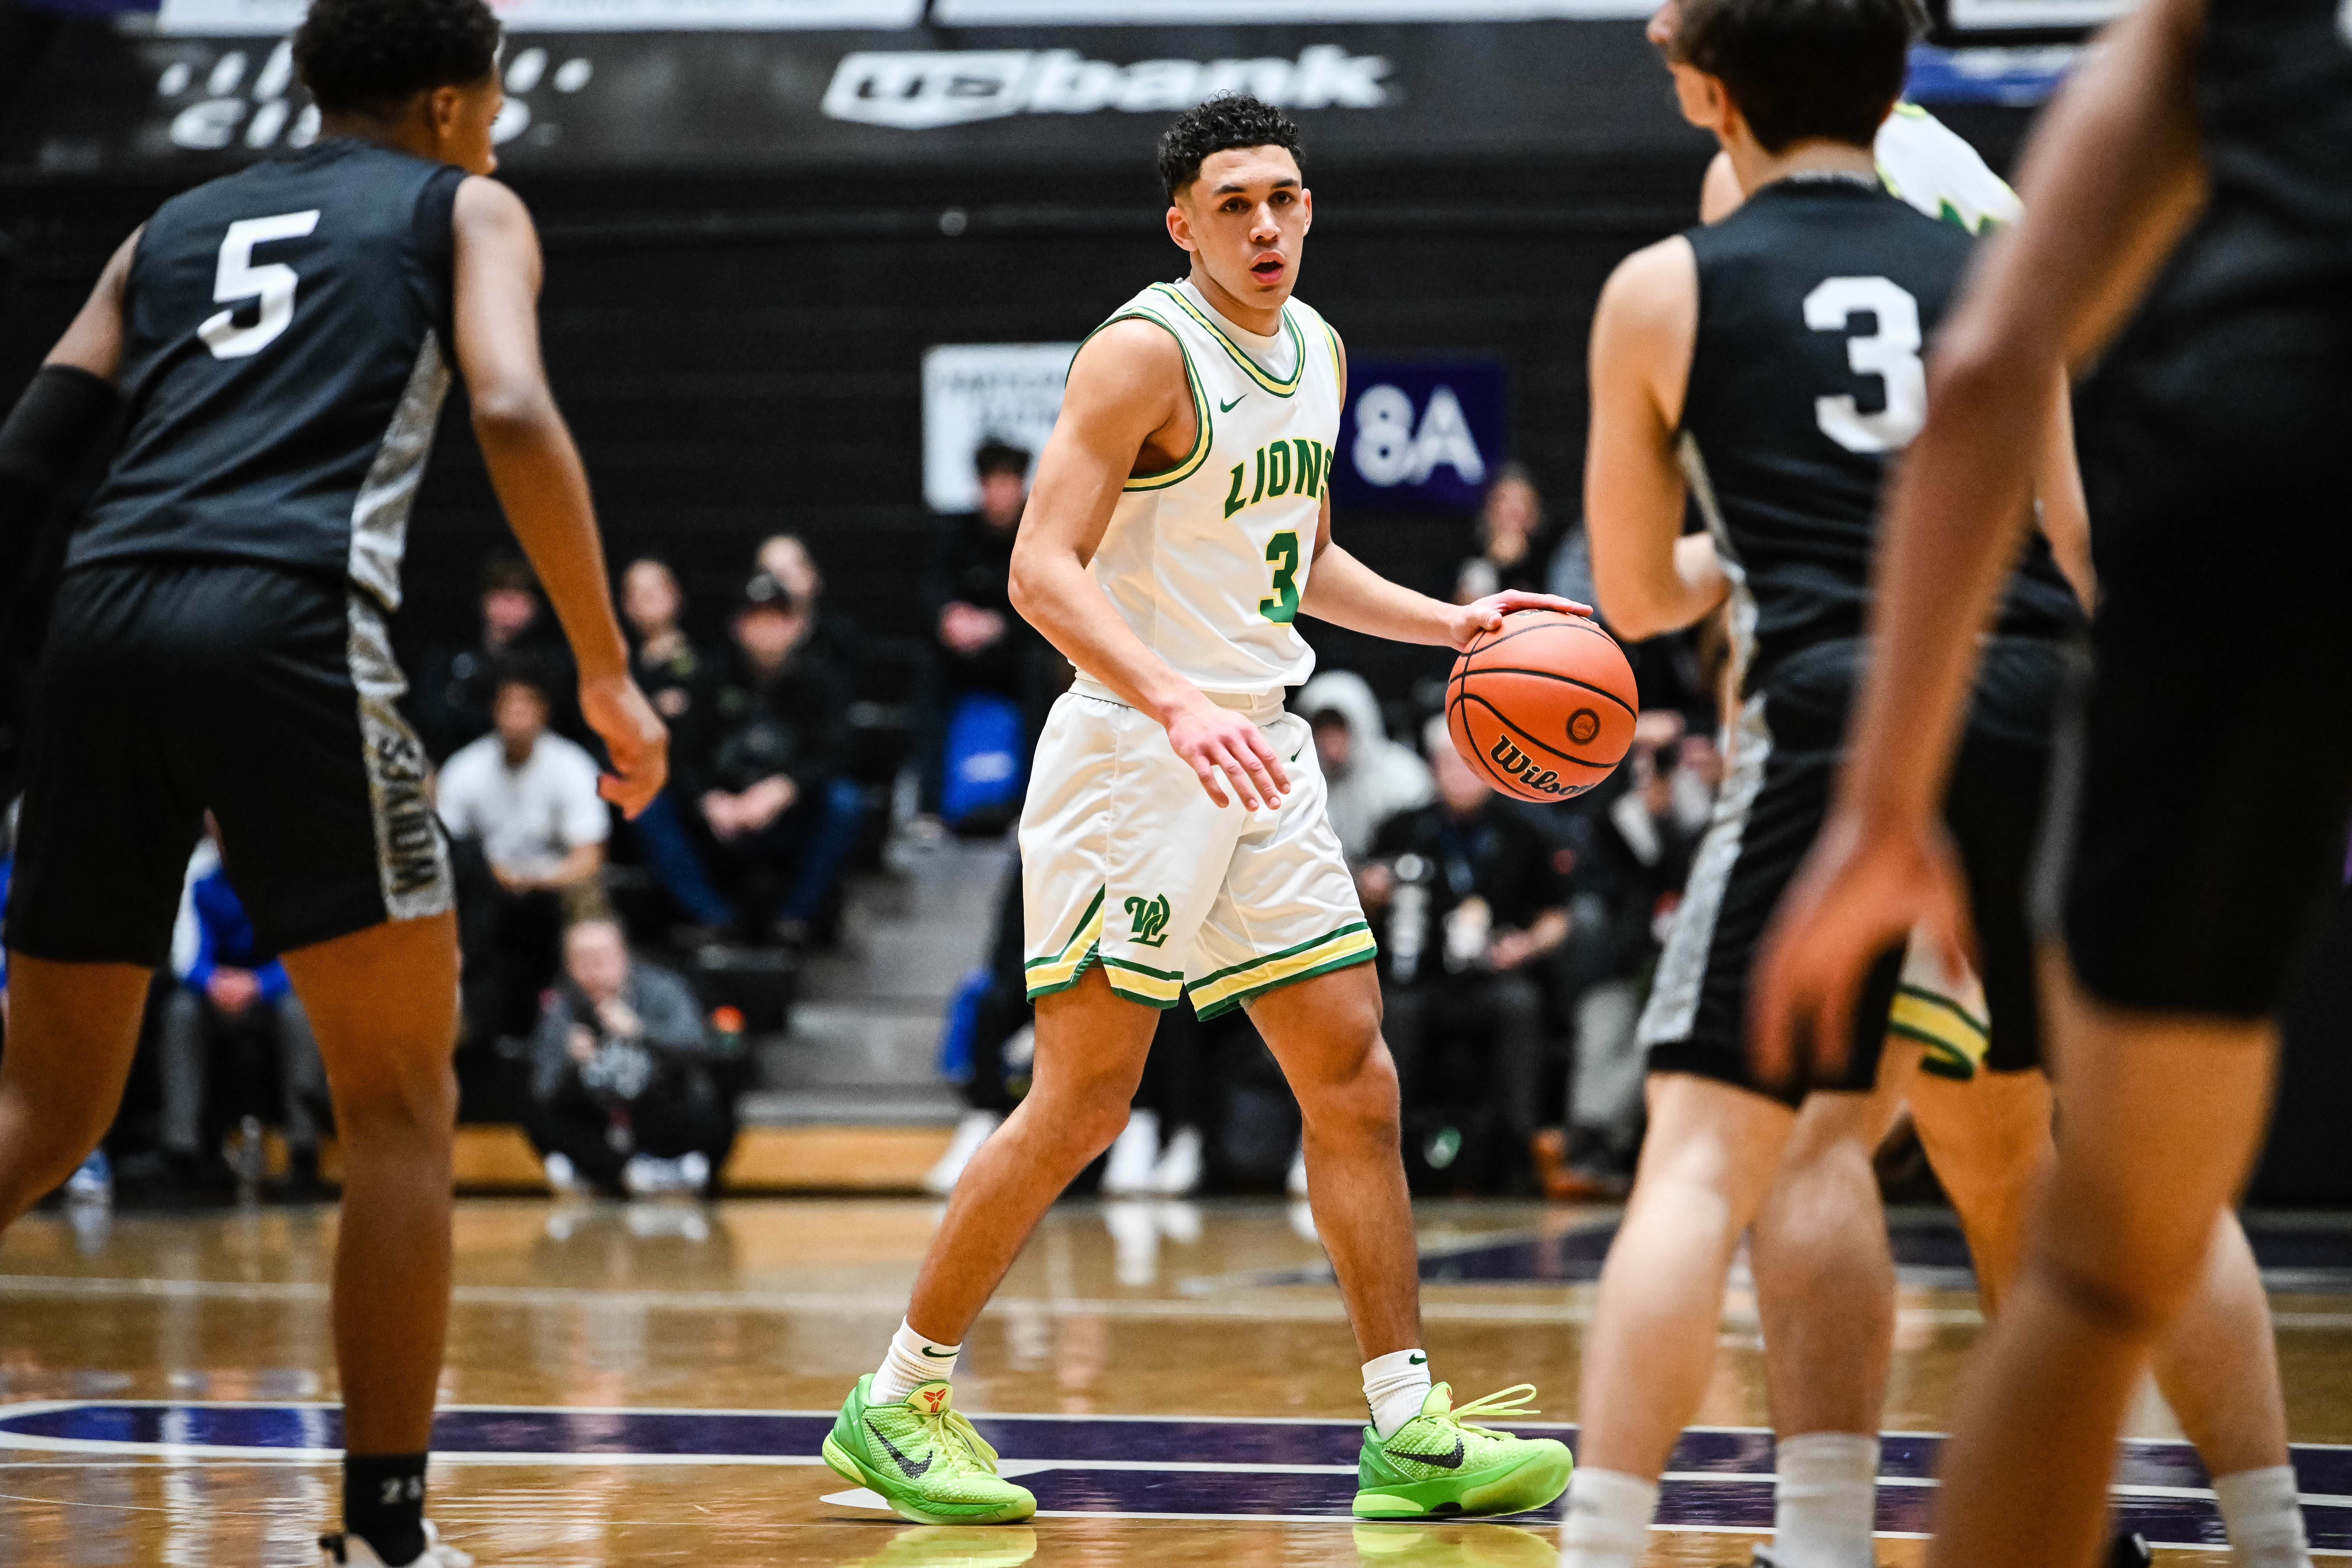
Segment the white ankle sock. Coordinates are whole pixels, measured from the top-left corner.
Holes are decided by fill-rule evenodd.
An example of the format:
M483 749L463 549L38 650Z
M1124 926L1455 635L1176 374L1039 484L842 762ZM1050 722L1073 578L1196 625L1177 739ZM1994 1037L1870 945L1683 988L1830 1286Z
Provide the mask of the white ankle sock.
M1419 1414L1433 1384L1425 1352L1417 1348L1384 1354L1362 1364L1363 1388L1373 1427L1380 1437L1385 1439Z
M1633 1568L1645 1548L1658 1498L1658 1485L1625 1473L1580 1467L1573 1472L1567 1496L1567 1511L1560 1538L1563 1549L1559 1568Z
M869 1403L883 1404L900 1402L923 1384L951 1378L960 1352L961 1345L943 1345L921 1336L903 1320L891 1341L890 1346L870 1385Z
M1881 1446L1874 1436L1823 1431L1780 1441L1775 1451L1777 1479L1773 1560L1779 1568L1864 1568L1874 1561L1874 1490Z
M2214 1479L2213 1485L2236 1568L2309 1568L2310 1557L2305 1521L2297 1499L2297 1484L2292 1467L2283 1466L2239 1472Z

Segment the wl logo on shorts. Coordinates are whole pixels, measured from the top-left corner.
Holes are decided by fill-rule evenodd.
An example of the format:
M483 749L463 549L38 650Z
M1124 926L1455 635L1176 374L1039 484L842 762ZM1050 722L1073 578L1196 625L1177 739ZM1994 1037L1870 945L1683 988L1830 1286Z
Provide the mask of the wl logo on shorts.
M1163 894L1148 901L1139 896L1127 898L1124 907L1132 919L1131 939L1139 944L1154 947L1162 945L1171 914L1170 903Z

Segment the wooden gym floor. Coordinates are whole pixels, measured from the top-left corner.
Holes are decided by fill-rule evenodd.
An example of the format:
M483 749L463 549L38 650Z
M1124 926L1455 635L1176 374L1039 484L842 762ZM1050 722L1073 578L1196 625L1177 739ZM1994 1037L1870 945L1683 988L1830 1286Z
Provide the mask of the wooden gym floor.
M877 1360L937 1211L910 1200L733 1200L710 1206L467 1199L457 1209L457 1292L433 1479L433 1512L447 1534L492 1564L1069 1565L1115 1563L1549 1568L1554 1521L1358 1529L1345 1518L1361 1412L1354 1352L1311 1229L1278 1203L1065 1205L1051 1216L972 1337L959 1395L1042 1502L1033 1528L919 1530L877 1511L814 1460L820 1436L850 1381ZM37 1214L0 1243L0 1562L12 1565L305 1564L335 1505L335 1389L325 1290L334 1211L323 1208L101 1217ZM1532 1380L1547 1421L1574 1422L1580 1338L1611 1213L1486 1203L1425 1205L1420 1215L1432 1359L1465 1397ZM2261 1247L2277 1301L2290 1415L2315 1546L2352 1549L2352 1228L2308 1219L2263 1226ZM1948 1224L1916 1215L1897 1226L1905 1281L1881 1507L1883 1563L1916 1562L1937 1443L1980 1321ZM1740 1563L1771 1513L1759 1345L1744 1281L1734 1281L1716 1381L1667 1483L1653 1563ZM2152 1393L2135 1414L2117 1506L2158 1542L2219 1541L2202 1477ZM2165 1552L2166 1568L2227 1562L2211 1549Z

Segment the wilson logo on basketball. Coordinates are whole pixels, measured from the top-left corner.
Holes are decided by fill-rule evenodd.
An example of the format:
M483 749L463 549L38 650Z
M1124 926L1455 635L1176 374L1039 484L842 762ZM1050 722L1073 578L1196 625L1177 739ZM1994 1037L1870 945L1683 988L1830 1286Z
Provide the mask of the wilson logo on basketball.
M1556 771L1543 768L1521 752L1507 738L1497 738L1489 752L1490 758L1502 772L1517 780L1526 789L1563 799L1581 794L1589 786L1564 783Z
M1570 741L1580 745L1589 744L1597 737L1601 727L1600 717L1594 710L1585 707L1575 711L1568 721L1567 732Z

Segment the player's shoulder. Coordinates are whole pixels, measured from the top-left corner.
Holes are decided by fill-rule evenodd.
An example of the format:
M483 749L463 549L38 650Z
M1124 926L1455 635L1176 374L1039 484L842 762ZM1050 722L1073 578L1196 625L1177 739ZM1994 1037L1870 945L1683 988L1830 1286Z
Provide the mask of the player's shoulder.
M1183 344L1181 301L1171 286L1155 283L1137 294L1111 313L1081 343L1074 358L1071 374L1089 379L1105 378L1117 382L1138 376L1155 377L1172 371L1181 374L1189 355Z
M1670 236L1633 252L1619 262L1604 283L1600 308L1614 314L1644 317L1662 311L1670 311L1696 291L1697 263L1695 237L1719 234L1726 225L1720 224L1703 229Z

